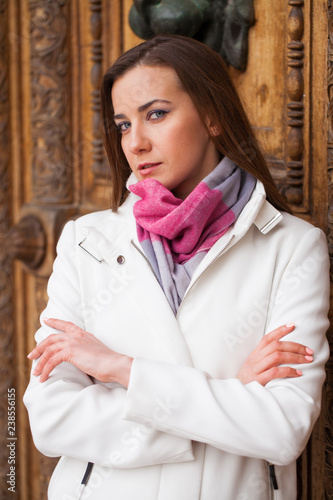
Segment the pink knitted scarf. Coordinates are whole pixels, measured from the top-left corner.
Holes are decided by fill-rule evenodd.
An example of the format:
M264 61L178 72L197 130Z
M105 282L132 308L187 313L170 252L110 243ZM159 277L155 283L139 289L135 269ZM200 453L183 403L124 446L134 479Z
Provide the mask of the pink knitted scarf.
M149 178L128 187L131 191L142 198L134 205L133 212L137 222L137 230L138 238L145 253L175 313L185 292L195 268L212 246L228 229L235 220L250 198L256 182L255 178L235 165L231 160L225 157L219 164L206 178L201 181L185 200L178 199L172 193L156 180Z

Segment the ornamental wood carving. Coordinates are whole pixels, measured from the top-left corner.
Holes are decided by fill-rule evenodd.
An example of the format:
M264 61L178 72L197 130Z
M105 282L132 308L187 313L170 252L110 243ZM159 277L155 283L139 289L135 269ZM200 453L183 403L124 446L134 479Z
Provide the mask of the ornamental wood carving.
M287 95L288 99L287 108L287 114L288 120L287 124L290 129L288 133L286 146L287 150L287 159L286 186L282 191L289 203L293 205L301 205L303 201L303 152L304 148L303 135L303 124L304 106L303 102L304 86L303 69L304 45L302 41L304 30L304 20L303 11L304 1L300 0L289 0L288 4L292 7L289 14L287 27L288 35L290 40L287 45L288 51L287 55L289 72L287 78Z
M93 159L92 170L95 175L96 179L100 178L105 179L107 174L107 167L105 161L104 149L100 131L100 93L99 91L103 72L102 61L103 63L102 42L102 17L101 19L102 6L100 0L91 0L90 5L91 12L90 21L90 28L92 40L91 45L91 58L93 63L91 71L91 83L93 89L91 93L91 108L93 113L92 122L92 133L93 137L92 144L92 155Z
M46 237L41 223L38 218L32 215L28 215L22 218L18 224L8 231L4 245L8 255L12 259L18 259L25 263L31 270L39 267L44 259L46 248Z
M48 0L42 2L38 0L30 0L29 4L30 24L31 76L31 114L33 182L32 186L33 196L36 201L50 201L66 203L72 201L72 190L71 171L69 163L69 145L68 136L69 132L68 79L67 25L68 11L66 0Z

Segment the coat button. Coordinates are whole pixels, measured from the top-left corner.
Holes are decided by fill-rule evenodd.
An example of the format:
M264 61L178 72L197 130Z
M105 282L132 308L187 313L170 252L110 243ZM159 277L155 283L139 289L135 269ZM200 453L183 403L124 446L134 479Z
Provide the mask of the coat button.
M125 260L125 257L121 255L120 254L117 258L117 263L120 264L124 264Z

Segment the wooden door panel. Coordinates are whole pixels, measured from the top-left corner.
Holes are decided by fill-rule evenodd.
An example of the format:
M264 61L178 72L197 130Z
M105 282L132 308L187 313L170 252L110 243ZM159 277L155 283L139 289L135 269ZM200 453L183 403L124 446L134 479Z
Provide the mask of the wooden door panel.
M0 300L0 332L1 400L0 426L3 443L8 439L8 389L15 388L16 418L16 493L9 497L24 500L45 499L48 480L57 459L44 458L33 446L22 397L29 378L30 365L25 356L32 349L40 313L47 302L46 285L55 255L55 245L65 221L81 214L107 207L109 194L108 168L99 132L99 87L102 74L120 54L140 41L132 32L126 19L133 0L5 0L0 3ZM332 196L332 60L332 4L323 0L282 0L271 2L256 0L254 4L256 21L250 31L248 68L244 74L230 67L230 72L265 149L271 170L281 190L292 204L295 213L327 231L330 250L333 256L333 218L329 209ZM333 366L329 361L322 413L307 449L299 462L299 498L318 500L332 496L333 472L332 408ZM0 498L9 498L8 485L4 479L9 471L8 449L3 445L0 454L1 487ZM327 34L329 38L327 71Z

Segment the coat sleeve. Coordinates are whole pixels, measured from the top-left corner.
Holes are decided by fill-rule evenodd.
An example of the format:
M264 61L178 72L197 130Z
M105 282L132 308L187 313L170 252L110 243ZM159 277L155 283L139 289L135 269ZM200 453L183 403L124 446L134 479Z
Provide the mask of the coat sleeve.
M47 456L66 456L96 463L100 465L127 468L156 464L193 460L191 443L188 439L168 435L145 424L138 424L123 420L121 416L123 411L127 390L117 384L113 389L92 381L90 377L69 363L64 362L54 369L47 381L40 383L38 377L31 375L30 382L24 396L24 402L28 410L31 429L36 448ZM41 317L52 317L70 321L84 329L80 292L80 279L75 265L76 261L75 222L69 222L65 227L57 248L58 254L48 286L49 302ZM42 320L42 326L35 335L37 343L56 331L44 325Z
M321 391L325 376L324 366L329 354L326 332L328 327L329 283L329 271L327 247L324 235L319 229L311 228L299 243L272 294L265 331L267 333L284 324L294 321L297 327L285 340L299 342L308 346L314 350L314 362L296 366L304 372L301 377L273 380L264 387L255 382L244 385L237 379L218 380L192 367L168 365L141 358L134 361L128 390L124 418L140 423L148 424L157 429L175 435L209 444L219 449L239 455L263 459L278 465L287 465L296 459L304 448L320 411ZM140 391L140 387L145 387L144 394Z

